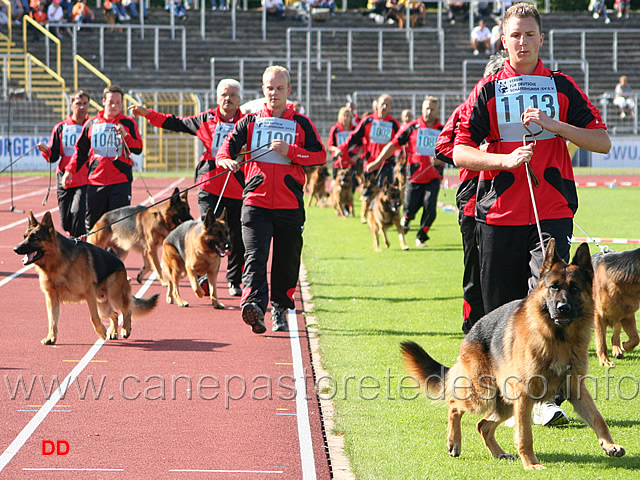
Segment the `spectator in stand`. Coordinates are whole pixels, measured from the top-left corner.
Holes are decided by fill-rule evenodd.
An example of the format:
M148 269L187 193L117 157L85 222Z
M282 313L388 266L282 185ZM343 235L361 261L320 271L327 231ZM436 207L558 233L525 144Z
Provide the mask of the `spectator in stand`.
M104 7L106 9L110 8L118 21L122 23L123 22L131 20L131 18L128 14L124 6L123 5L121 0L105 0Z
M491 32L491 53L493 54L503 50L502 39L503 30L502 25L502 19L498 19L498 22L492 27Z
M419 228L417 232L415 244L420 248L425 247L429 238L428 233L432 224L436 217L437 207L437 197L439 192L441 179L439 171L435 167L435 163L442 163L434 158L434 148L439 134L443 127L438 118L439 102L436 97L427 97L422 103L422 116L404 126L382 150L376 159L367 166L366 172L374 171L380 163L391 157L396 150L405 147L407 160L406 168L407 180L401 225L404 229L404 233L408 233L410 223L415 217L421 207L423 210Z
M379 153L395 135L398 131L400 126L397 120L391 116L392 100L391 95L383 94L375 102L375 109L374 113L364 116L359 124L339 147L341 155L347 155L352 148L362 146L365 151L364 162L363 166L366 170L367 165L378 157ZM376 173L379 187L383 186L385 179L391 184L394 177L394 161L390 158L378 166Z
M614 5L614 9L616 12L616 17L619 19L623 17L627 20L629 18L630 0L615 0Z
M472 29L471 36L471 45L473 49L473 55L476 56L478 55L481 48L486 55L490 54L491 50L491 32L485 24L484 20L480 19L477 26Z
M219 148L226 136L243 116L239 108L241 101L241 87L239 82L233 79L223 79L218 84L216 92L218 106L194 116L181 118L138 106L133 106L129 108L133 115L145 117L153 125L167 130L186 133L197 136L205 148L195 173L195 182L200 183L227 171L223 168L215 166L215 157ZM244 266L244 247L242 241L241 220L242 195L244 186L242 173L235 175L223 175L200 185L198 192L198 206L203 220L208 209L213 210L217 219L226 208L226 220L230 230L231 251L228 257L227 276L230 296L241 296L242 271ZM204 286L205 276L198 281L206 292L209 288Z
M71 112L66 119L55 126L48 144L41 142L37 146L45 160L50 163L54 163L59 160L57 171L57 195L62 228L71 236L80 237L86 233L85 219L86 215L86 194L88 169L85 164L73 177L72 182L65 185L63 178L66 167L75 153L75 144L81 133L83 126L88 119L88 112L90 97L88 93L80 90L72 94L70 105Z
M596 19L603 15L605 24L609 24L611 20L608 16L607 7L604 0L591 0L590 9L593 13L593 18Z
M77 26L78 31L83 23L95 23L95 16L91 9L86 4L86 0L78 0L73 8L73 21Z
M244 192L242 210L242 236L245 247L245 267L242 279L244 286L241 300L243 321L257 334L265 333L264 313L270 300L272 307L271 318L273 331L289 331L287 310L295 308L294 296L299 274L305 217L303 194L305 181L304 166L323 165L326 161L326 151L313 123L308 117L294 111L286 97L291 94L290 74L285 67L271 66L265 70L262 79L262 89L267 102L261 111L245 116L226 137L216 156L217 166L235 171L240 168L236 159L244 146L254 152L246 155ZM271 249L271 281L267 282L267 265ZM264 141L272 138L269 147L263 147Z
M211 10L214 11L218 10L222 11L226 11L227 9L226 0L212 0L212 6Z
M65 20L64 16L64 12L60 4L60 0L52 0L52 1L47 10L47 17L49 23L61 23ZM55 33L58 38L63 38L62 32L60 27L55 27ZM70 29L66 27L66 32L71 38L72 34Z
M135 119L122 114L124 91L117 85L110 85L103 90L103 109L85 123L81 134L76 143L76 150L65 170L62 181L63 185L70 185L75 175L88 163L88 174L86 226L88 232L103 214L114 209L130 205L131 201L131 183L133 179L133 161L130 154L138 155L142 153L143 144Z
M453 0L447 0L447 7L448 19L451 24L455 24L456 20L455 18L456 14L461 14L463 17L462 21L468 20L469 16L468 8L469 10L469 4L466 2L457 1Z
M10 0L11 6L12 11L11 12L12 18L15 25L20 25L23 17L25 13L25 8L20 0Z
M31 11L30 15L40 26L45 27L48 22L47 14L45 10L46 4L46 0L40 0L37 4L35 10ZM39 41L41 34L37 31L35 27L31 27L31 41Z
M266 14L268 19L277 20L283 20L285 13L285 8L284 4L282 0L264 0L264 7L267 13Z
M406 110L402 110L400 119L401 121L401 127L403 127L409 123L413 121L413 114L411 110L409 109L404 109Z
M387 0L368 0L367 7L367 12L365 12L366 15L377 23L380 24L384 23L388 13Z
M628 83L628 78L625 74L619 78L619 82L614 89L614 98L613 102L620 110L620 117L624 119L625 117L634 115L635 109L635 96L632 89Z
M479 1L476 5L475 14L477 17L485 20L493 18L493 14L492 7L489 2Z
M9 22L9 18L7 12L7 8L5 4L1 2L0 7L0 32L8 32L8 28L7 27Z
M143 12L145 19L146 17L145 1L140 2L140 0L122 0L122 4L125 9L125 11L129 14L132 19L138 19L141 10Z
M60 2L60 6L62 7L64 14L65 19L68 23L72 20L72 16L73 4L72 0L61 0Z

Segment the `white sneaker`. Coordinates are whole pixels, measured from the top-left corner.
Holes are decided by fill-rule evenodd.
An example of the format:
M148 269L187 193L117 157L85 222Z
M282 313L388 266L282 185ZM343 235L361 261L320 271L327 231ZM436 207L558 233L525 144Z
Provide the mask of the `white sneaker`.
M416 247L421 248L423 248L427 246L426 242L423 242L416 238L415 243Z
M599 13L595 12L593 14L593 18L596 19L600 18L599 17Z
M476 49L474 49L473 54L474 56L478 56L479 55L479 51Z
M553 402L547 402L543 403L539 402L533 406L533 423L537 425L550 426L557 426L569 423L568 415L557 405Z
M611 22L610 18L607 17L604 22L605 24L609 24Z

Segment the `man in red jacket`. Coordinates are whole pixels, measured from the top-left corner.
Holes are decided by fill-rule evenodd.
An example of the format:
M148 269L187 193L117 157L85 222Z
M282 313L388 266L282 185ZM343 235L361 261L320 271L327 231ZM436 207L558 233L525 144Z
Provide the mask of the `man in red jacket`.
M290 73L282 66L270 66L263 73L263 92L267 102L261 111L244 116L225 139L216 156L217 165L237 172L240 167L236 158L244 145L254 153L246 154L244 198L241 217L242 223L242 236L245 248L245 267L242 280L244 285L241 302L243 321L252 327L254 333L265 333L264 313L270 299L272 307L272 323L274 331L289 331L286 310L295 307L293 296L298 278L305 216L303 194L305 175L302 166L322 165L326 160L326 151L310 118L295 111L291 105L287 105L287 97L291 92ZM267 262L272 238L273 244L270 296L267 280Z
M129 108L133 115L145 117L152 125L171 131L188 133L198 137L205 148L195 172L195 182L201 185L198 190L198 205L203 220L208 209L215 210L216 219L226 208L226 220L229 227L232 248L228 258L227 275L230 296L241 296L241 283L244 260L244 247L242 242L240 217L242 204L243 180L242 172L219 176L209 181L205 181L222 173L226 170L215 165L215 157L221 144L226 136L243 116L239 108L241 100L241 86L238 81L231 79L223 79L217 85L217 108L208 110L193 116L180 118L138 106L133 106Z
M85 221L86 209L86 190L88 169L84 167L73 177L73 181L66 186L62 180L65 169L75 152L75 144L81 133L83 126L88 118L88 111L90 96L87 92L80 90L71 95L70 108L71 112L65 120L54 126L48 145L42 142L36 145L47 162L53 163L60 160L57 169L57 195L62 227L70 236L79 237L86 233Z
M76 144L76 150L73 157L67 166L63 178L64 185L69 185L75 175L87 162L89 167L87 194L86 228L88 232L103 214L114 209L131 205L132 160L130 154L141 154L143 143L135 120L122 114L124 90L117 85L112 85L104 89L103 96L104 109L86 123Z

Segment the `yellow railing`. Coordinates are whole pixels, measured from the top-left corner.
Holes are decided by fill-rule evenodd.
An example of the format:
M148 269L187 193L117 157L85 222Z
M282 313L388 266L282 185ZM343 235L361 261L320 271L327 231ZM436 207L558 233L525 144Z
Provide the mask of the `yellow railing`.
M28 50L27 33L28 28L27 24L31 24L34 28L42 33L52 41L53 41L56 46L56 72L60 77L61 73L61 41L54 35L42 26L37 22L27 15L23 16L23 42L25 54Z
M106 84L106 86L110 86L112 82L109 78L102 73L99 69L93 66L90 62L85 59L80 55L75 55L74 60L74 90L77 92L79 83L78 75L79 71L78 66L79 63L86 67L87 69Z
M10 54L12 45L12 29L13 25L12 10L11 4L9 0L0 0L5 4L7 11L8 20L7 47L7 51L6 53Z
M64 92L66 92L66 83L63 77L62 77L57 73L52 70L37 58L32 55L27 53L25 56L25 77L28 70L28 62L32 62L40 67L58 83L59 83L61 91L61 110L63 113L63 119L66 115L66 104L64 96ZM32 87L25 78L25 89L29 92Z

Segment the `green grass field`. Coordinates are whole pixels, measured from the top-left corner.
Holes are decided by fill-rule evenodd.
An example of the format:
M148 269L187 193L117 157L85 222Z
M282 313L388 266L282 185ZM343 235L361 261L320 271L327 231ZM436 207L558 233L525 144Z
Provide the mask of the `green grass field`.
M399 348L401 340L415 340L444 365L453 365L463 336L461 329L462 305L462 249L456 214L439 208L427 248L401 251L395 231L390 231L391 248L375 254L367 226L360 223L358 202L356 218L338 219L331 208L308 207L303 256L314 301L314 315L318 324L322 363L331 376L317 387L321 395L334 401L337 412L335 433L344 435L346 451L357 479L511 479L523 473L521 461L499 461L492 458L474 428L480 417L468 414L463 417L463 446L460 458L450 458L446 451L447 408L445 403L427 400L404 375ZM592 343L590 351L590 374L594 377L589 388L610 428L615 442L625 446L627 456L620 458L608 458L599 446L595 435L577 415L568 401L563 405L571 420L569 426L552 428L533 425L534 447L539 460L549 469L525 474L533 478L556 479L605 479L640 478L640 408L638 374L640 367L640 351L630 352L609 371L598 364ZM639 188L586 188L579 191L580 207L575 222L593 237L640 238L640 217L637 211ZM498 441L507 452L516 454L512 429L501 425L497 433ZM446 204L455 204L455 190L441 190L439 200ZM407 244L413 248L416 233L414 228L407 235ZM617 250L633 248L625 245L612 245ZM584 236L576 227L574 236ZM594 254L598 247L591 245Z

